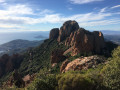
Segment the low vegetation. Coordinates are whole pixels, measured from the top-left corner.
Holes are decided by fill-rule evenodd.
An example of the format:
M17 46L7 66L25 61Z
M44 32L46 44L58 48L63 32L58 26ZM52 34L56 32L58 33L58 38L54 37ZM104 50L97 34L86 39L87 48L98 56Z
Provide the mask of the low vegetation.
M51 54L51 52L55 49L60 49L65 50L68 48L63 45L65 44L60 44L56 41L58 40L45 40L44 43L37 47L33 49L31 49L24 54L25 56L24 60L23 61L19 67L19 73L23 76L29 74L33 75L31 74L37 73L37 74L34 80L28 86L21 90L25 90L64 90L104 90L119 90L120 88L120 84L119 86L120 80L120 47L119 47L113 51L112 56L110 59L109 57L107 61L106 59L106 64L101 64L94 68L86 70L76 71L70 71L66 73L60 74L62 73L59 73L61 63L57 64L54 68L51 68L50 58ZM70 59L71 61L81 56L81 54L78 55L73 57L69 57L69 61ZM85 54L82 56L90 56L86 54ZM66 55L69 56L69 55L70 54Z

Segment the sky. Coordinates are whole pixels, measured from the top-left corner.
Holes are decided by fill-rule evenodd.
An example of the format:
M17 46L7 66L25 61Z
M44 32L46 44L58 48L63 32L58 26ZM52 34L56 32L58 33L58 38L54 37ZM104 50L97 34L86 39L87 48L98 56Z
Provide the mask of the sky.
M53 28L60 28L65 21L70 20L75 20L78 22L79 26L88 30L119 30L120 32L120 0L0 0L0 32L8 32L27 31L49 31Z

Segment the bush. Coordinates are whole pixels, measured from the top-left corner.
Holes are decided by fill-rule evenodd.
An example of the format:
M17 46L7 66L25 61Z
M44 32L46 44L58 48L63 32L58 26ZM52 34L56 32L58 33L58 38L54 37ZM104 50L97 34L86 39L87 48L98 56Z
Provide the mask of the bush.
M40 75L40 78L38 77L31 83L27 89L30 90L55 90L55 89L57 85L56 76L55 75L51 75L50 74L46 75L42 76L44 75Z
M47 88L49 88L46 82L42 80L38 79L34 80L34 82L30 85L31 86L26 89L30 90L50 90Z
M117 48L117 49L113 51L112 58L109 58L109 60L112 60L102 69L101 74L103 77L103 84L107 87L111 89L118 90L120 89L120 47Z
M89 78L84 76L80 74L75 74L67 73L65 74L59 75L57 76L58 82L58 88L56 89L61 90L93 90L94 86L95 86L94 81Z

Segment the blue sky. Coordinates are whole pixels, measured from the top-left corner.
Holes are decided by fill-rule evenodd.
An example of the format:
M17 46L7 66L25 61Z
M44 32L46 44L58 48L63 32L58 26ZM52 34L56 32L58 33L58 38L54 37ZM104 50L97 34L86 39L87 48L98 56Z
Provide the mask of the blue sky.
M82 27L88 30L119 30L120 32L120 0L0 0L0 32L7 32L26 31L48 31L52 29L53 28L60 28L60 27L63 23L64 22L68 20L75 20L79 23L80 27Z

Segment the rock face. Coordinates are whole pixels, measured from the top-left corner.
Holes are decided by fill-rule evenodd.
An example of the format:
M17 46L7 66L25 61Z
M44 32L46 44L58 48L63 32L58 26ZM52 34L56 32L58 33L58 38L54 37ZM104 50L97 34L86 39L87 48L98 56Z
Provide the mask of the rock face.
M57 39L59 35L59 28L55 28L50 31L49 39Z
M102 57L94 56L90 56L88 57L81 57L74 60L67 64L68 65L65 64L66 67L64 69L60 69L62 73L66 72L70 70L75 70L73 71L78 70L79 70L91 68L94 68L99 64L104 62L104 59ZM65 63L64 61L62 65ZM61 67L62 67L62 66L61 65Z
M64 40L68 37L69 37L71 33L79 29L79 26L77 22L75 21L73 21L69 20L71 21L66 21L60 29L59 33L58 42L60 42Z
M19 67L19 66L23 59L23 56L18 54L14 54L10 56L6 54L5 54L1 57L0 58L0 77L1 77L6 73L10 72Z
M94 47L94 52L96 53L100 53L103 48L105 47L105 43L103 34L101 32L95 31L93 32L94 38L94 44L95 42Z
M80 54L91 53L99 54L103 53L103 49L105 48L105 44L103 35L102 33L98 31L90 32L82 28L79 28L79 26L77 22L75 21L68 20L70 21L66 21L60 29L61 30L55 29L51 30L50 35L50 39L56 39L56 37L59 43L64 43L61 41L65 41L65 45L70 49L66 51L65 54L69 52L72 52L71 55L74 56L80 53ZM58 34L59 31L59 36ZM71 49L72 46L72 51Z
M60 72L62 72L65 68L69 62L68 58L67 60L65 60L62 64L60 68Z
M51 58L51 64L58 63L64 60L66 57L62 54L65 52L59 49L55 49L57 50L52 51Z
M101 51L105 46L104 38L102 33L97 31L93 32L90 32L82 28L80 28L80 29L72 33L71 33L70 37L67 38L65 44L66 45L70 47L73 46L73 49L72 56L74 56L80 53L82 54L83 53L93 53L91 52L97 53L101 53Z

